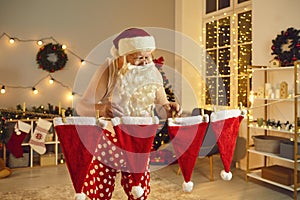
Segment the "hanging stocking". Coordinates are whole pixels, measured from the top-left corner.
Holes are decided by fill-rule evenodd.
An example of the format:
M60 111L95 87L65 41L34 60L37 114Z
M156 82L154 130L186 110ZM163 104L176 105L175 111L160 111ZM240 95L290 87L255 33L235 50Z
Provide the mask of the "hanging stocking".
M99 185L94 184L90 186L90 181L97 178L100 174L92 173L91 174L91 170L94 170L99 167L99 161L94 158L95 152L100 139L104 135L105 131L100 127L105 127L107 123L106 121L99 119L97 122L96 118L90 117L67 117L64 123L60 117L58 118L54 118L54 128L56 132L61 145L62 151L65 157L70 176L76 193L76 199L85 199L86 195L91 199L92 199L96 196L100 197L100 194L95 191L100 191ZM93 193L88 193L91 189L93 190ZM94 175L96 177L91 177Z
M38 153L40 154L44 154L46 152L46 148L45 143L46 135L52 124L52 123L46 120L39 118L37 122L37 125L33 133L29 142L30 146Z
M125 117L119 118L117 117L112 119L112 123L115 131L117 140L117 144L123 151L126 167L122 169L122 171L129 172L132 177L131 194L136 198L140 198L144 194L144 190L140 185L140 181L143 174L147 171L147 167L149 160L150 153L155 134L158 127L159 121L157 117Z
M172 144L181 170L184 178L184 182L182 186L183 187L183 191L187 192L191 192L193 188L193 182L191 182L191 178L192 174L198 155L208 124L208 115L201 116L199 115L197 116L188 117L180 118L169 118L168 121L169 124L168 129Z
M15 125L14 127L14 131L6 145L7 148L14 157L18 158L23 157L23 149L21 145L27 135L30 131L31 126L28 124L19 120Z
M230 167L232 160L236 144L236 139L238 134L240 123L243 119L246 112L247 111L236 109L232 110L224 110L216 112L211 113L211 125L217 139L217 143L219 150L221 159L223 163L224 169L225 170L222 170L220 174L223 180L231 180L232 176L232 174L230 171Z

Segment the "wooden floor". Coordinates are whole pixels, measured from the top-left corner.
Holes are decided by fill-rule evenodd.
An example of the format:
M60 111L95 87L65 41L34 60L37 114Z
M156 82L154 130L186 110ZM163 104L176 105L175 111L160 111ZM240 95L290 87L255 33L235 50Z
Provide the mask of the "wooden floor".
M222 200L226 199L235 200L280 200L293 199L293 193L289 191L254 180L246 181L245 178L245 172L238 169L232 169L233 177L231 181L225 181L220 178L219 173L222 168L222 164L219 158L217 156L214 160L214 170L215 181L209 181L209 160L205 158L198 159L193 174L192 180L194 183L193 198L181 197L175 198L186 200L194 199L205 200ZM58 165L60 166L25 168L13 169L13 175L4 179L0 179L0 192L7 191L13 191L26 189L60 184L62 185L71 183L66 165ZM152 166L151 171L153 177L163 179L174 188L178 188L178 193L180 193L181 187L183 180L182 176L177 174L178 167L177 163L166 167ZM162 199L168 199L167 197ZM174 199L174 197L169 199Z

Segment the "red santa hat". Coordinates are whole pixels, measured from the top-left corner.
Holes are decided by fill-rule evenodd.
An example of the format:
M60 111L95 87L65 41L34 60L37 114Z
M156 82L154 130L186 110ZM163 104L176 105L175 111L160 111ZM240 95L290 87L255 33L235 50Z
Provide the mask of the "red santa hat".
M182 185L183 192L191 192L193 188L193 183L191 180L192 174L203 140L206 130L208 126L209 119L208 115L202 116L198 115L196 116L192 116L180 118L168 118L168 130L177 159L184 178L184 181Z
M136 28L130 28L121 32L113 41L113 46L111 50L111 54L115 57L122 56L139 51L151 51L155 50L155 41L154 37L149 34L149 33L142 29Z
M230 110L223 110L211 113L211 125L217 139L217 144L219 149L220 155L224 168L220 174L221 178L228 181L232 179L232 174L230 171L230 167L232 160L236 144L236 141L241 121L244 119L246 112L245 110L235 109Z

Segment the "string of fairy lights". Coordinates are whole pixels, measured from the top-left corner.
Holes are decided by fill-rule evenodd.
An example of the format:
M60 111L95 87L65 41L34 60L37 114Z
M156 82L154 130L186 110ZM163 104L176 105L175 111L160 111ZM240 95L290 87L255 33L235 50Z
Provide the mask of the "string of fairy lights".
M212 18L205 23L203 30L203 35L205 39L205 46L207 54L206 61L206 83L207 87L206 92L203 97L206 101L206 105L235 106L239 102L243 102L244 105L247 105L247 83L247 73L248 67L252 62L252 14L251 10L244 9L243 12L239 13L229 14L225 13L217 18L213 16Z
M38 94L39 92L37 87L39 83L46 79L48 79L50 85L54 84L55 83L65 88L69 91L70 91L70 99L72 99L75 94L79 95L78 94L72 90L72 88L63 83L63 82L56 79L50 73L43 77L35 83L33 85L29 86L10 85L3 83L0 82L1 87L0 94L5 94L8 88L15 89L31 89L33 94ZM0 40L3 39L7 39L10 45L15 45L18 43L29 42L33 42L37 44L35 45L42 47L46 42L47 41L51 41L56 43L59 44L59 41L53 37L52 36L40 38L38 39L25 39L17 37L12 36L7 33L3 32L0 36ZM96 66L100 65L89 60L84 59L69 48L64 44L62 44L62 48L65 52L66 51L77 59L79 60L81 66L88 64Z

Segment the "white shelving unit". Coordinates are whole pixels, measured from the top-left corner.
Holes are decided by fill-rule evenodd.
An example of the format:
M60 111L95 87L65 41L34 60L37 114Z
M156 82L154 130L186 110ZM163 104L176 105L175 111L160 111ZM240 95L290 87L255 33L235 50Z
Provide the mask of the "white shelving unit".
M272 162L284 163L286 163L293 166L294 176L294 183L298 183L298 165L300 162L298 153L298 143L300 131L297 123L297 119L299 116L299 105L300 97L299 99L300 62L295 62L294 66L290 67L286 67L270 68L266 67L252 68L252 87L254 92L257 89L259 84L265 86L265 83L278 84L278 81L287 81L289 88L293 90L287 98L274 98L274 94L271 98L265 94L264 97L254 98L254 102L251 111L252 111L247 120L248 127L247 128L247 178L253 178L288 190L293 192L295 200L297 199L297 194L300 189L300 184L286 185L282 184L263 178L261 172L261 168L268 166L269 160L272 159ZM277 154L259 151L255 150L251 137L258 132L262 133L265 135L281 135L294 141L293 151L294 153L294 159L284 158ZM290 122L294 124L294 128L290 130L280 128L276 128L264 125L259 127L255 120L260 117L265 120L274 118L280 119L280 118L284 119L288 118ZM251 158L254 154L258 157L261 156L264 158L264 162L261 167L250 167ZM255 111L256 108L261 111ZM249 88L247 93L250 94Z
M50 152L53 153L54 153L55 161L55 165L57 165L59 164L58 160L60 159L59 154L60 154L59 150L59 146L60 142L59 143L58 138L53 128L53 124L48 133L49 134L53 134L53 140L51 141L45 141L46 148L49 149L49 148L54 149ZM40 165L34 162L34 158L38 153L33 150L27 141L22 143L22 147L26 148L27 146L29 150L29 167L32 167ZM25 119L27 120L22 119L23 122L30 124L31 128L29 138L30 138L34 131L35 124L38 119ZM8 120L7 123L15 123L19 120ZM51 119L44 119L52 122L53 120ZM49 153L48 150L47 150L45 154ZM6 158L5 154L3 157ZM51 145L52 147L52 148L50 147ZM41 156L40 154L39 156Z

